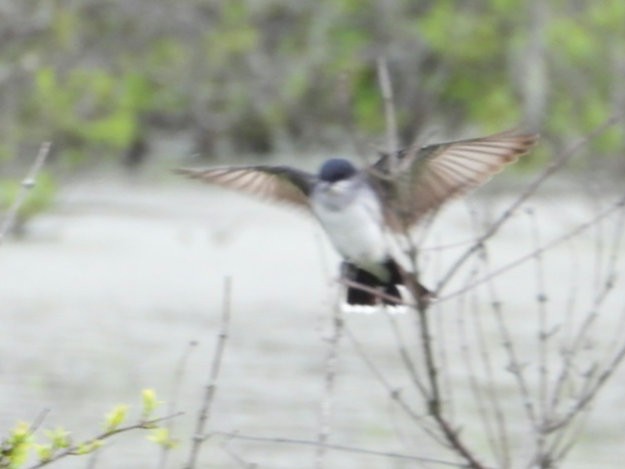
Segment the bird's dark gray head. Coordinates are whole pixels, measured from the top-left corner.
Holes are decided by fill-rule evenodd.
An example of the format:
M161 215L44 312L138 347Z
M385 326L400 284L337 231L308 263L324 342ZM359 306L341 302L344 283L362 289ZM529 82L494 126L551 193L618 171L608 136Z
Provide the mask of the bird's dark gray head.
M333 158L324 162L319 171L319 177L322 181L331 182L336 182L353 176L357 171L350 161L338 158Z

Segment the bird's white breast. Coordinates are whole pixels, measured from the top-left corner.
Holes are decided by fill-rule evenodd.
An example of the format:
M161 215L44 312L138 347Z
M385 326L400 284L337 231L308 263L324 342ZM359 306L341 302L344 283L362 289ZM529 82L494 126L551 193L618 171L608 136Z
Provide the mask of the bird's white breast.
M388 257L381 203L376 194L366 185L352 180L335 183L329 188L321 188L315 191L311 200L313 210L334 245L342 256L361 266L374 265L384 261Z

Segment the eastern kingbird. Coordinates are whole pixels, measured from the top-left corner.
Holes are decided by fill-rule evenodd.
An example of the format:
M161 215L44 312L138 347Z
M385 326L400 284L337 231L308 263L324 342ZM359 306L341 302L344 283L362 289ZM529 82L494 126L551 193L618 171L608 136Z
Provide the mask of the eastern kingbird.
M337 250L343 258L342 274L351 282L347 289L347 303L353 305L375 305L381 301L385 304L399 304L401 296L396 286L404 283L402 270L391 256L386 236L389 231L404 234L427 214L437 209L446 201L486 182L496 173L528 152L538 138L538 134L525 134L508 131L485 137L403 149L394 154L383 154L374 164L359 170L348 160L335 158L325 161L316 175L287 166L258 165L201 169L177 169L176 172L202 181L252 194L270 200L289 203L309 211L317 218ZM365 290L355 287L354 282L369 288ZM384 292L384 296L374 293L378 289ZM421 286L423 295L430 292Z

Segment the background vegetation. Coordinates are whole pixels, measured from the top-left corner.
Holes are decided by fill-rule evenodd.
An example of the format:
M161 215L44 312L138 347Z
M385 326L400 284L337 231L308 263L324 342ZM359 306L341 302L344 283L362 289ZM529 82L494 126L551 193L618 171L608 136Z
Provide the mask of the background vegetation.
M171 397L173 410L155 419L156 393L145 388L137 421L125 403L112 408L98 432L72 435L43 411L33 420L2 430L0 468L39 467L77 455L92 454L91 467L104 440L130 430L144 430L164 451L156 467L166 467L168 452L182 439L190 453L185 468L197 467L201 444L222 450L204 457L212 464L227 456L239 467L259 467L255 461L308 458L317 467L347 467L336 453L347 452L346 461L362 468L355 457L382 457L399 467L440 463L454 467L560 467L573 449L594 439L590 457L570 458L580 468L589 459L620 463L621 420L611 410L621 407L622 392L595 399L625 358L625 312L618 284L625 224L623 187L612 195L601 180L597 197L582 200L588 177L563 196L541 199L536 207L525 204L558 170L578 166L606 168L618 174L625 169L622 111L625 107L625 4L620 0L532 0L434 1L382 0L256 1L74 0L24 1L0 4L0 210L9 207L0 226L0 245L9 231L51 204L63 169L85 168L109 159L134 168L156 155L162 138L180 140L206 158L231 158L237 155L360 150L364 143L383 144L386 126L377 74L378 58L384 58L391 72L400 136L404 144L421 135L443 139L500 130L516 125L541 130L545 139L533 160L554 159L514 199L492 198L498 218L471 213L440 231L462 237L447 239L434 232L435 244L414 244L406 254L425 253L416 265L443 294L433 306L419 304L407 315L383 315L366 322L337 308L321 328L311 309L330 310L325 277L322 290L314 288L312 262L305 249L290 253L286 227L309 232L309 225L258 223L280 234L282 261L266 248L271 262L252 262L232 232L251 232L227 217L238 208L220 197L207 230L204 209L188 214L202 226L170 235L200 198L155 190L144 194L116 186L94 196L93 177L75 199L88 203L52 217L52 237L4 246L1 278L7 321L4 348L21 353L8 364L18 397L6 402L52 402L64 418L62 397L93 421L92 401L111 400L119 383L132 388L143 378L154 381L149 364L161 370L172 358L155 352L212 327L217 337L214 354L184 374L193 342L180 360ZM214 280L233 265L235 250L241 261L238 313L246 321L232 328L234 361L222 370L223 401L211 408L229 329L230 281L225 282L221 323L198 322L198 311L214 313ZM301 286L287 289L276 267L287 259ZM596 404L610 407L581 440L589 410ZM188 388L205 391L197 411L197 393L177 396L182 377L196 379ZM178 402L188 414L173 438L168 430ZM509 220L515 235L497 248ZM79 345L80 354L59 350L58 343ZM378 318L388 323L391 337L381 338ZM51 147L44 142L54 142L47 173L40 171ZM88 327L71 329L75 312ZM38 147L40 152L25 179L20 180ZM309 448L306 454L280 448L291 445ZM244 442L266 445L257 452L252 446L229 446ZM323 347L305 348L312 335ZM453 276L455 291L442 290ZM523 264L520 277L506 275ZM128 351L137 344L147 347L140 353ZM96 295L84 293L91 281ZM325 263L317 250L313 261ZM301 377L310 376L306 392ZM264 234L255 232L255 247ZM341 342L353 346L341 353Z
M0 169L33 152L43 139L55 142L56 158L66 164L91 164L104 158L119 158L133 166L149 156L155 134L174 132L189 140L194 150L207 157L245 153L345 149L352 135L364 136L370 144L383 132L384 122L376 76L376 59L384 55L392 74L401 137L406 144L422 131L435 131L440 138L496 130L520 124L540 129L551 145L559 146L603 121L616 110L625 108L625 33L625 4L620 0L555 0L550 2L513 0L454 1L450 0L387 0L383 1L329 0L294 2L283 0L182 0L175 2L148 0L58 0L40 1L4 2L0 12ZM607 157L622 154L625 145L622 128L614 128L592 144Z

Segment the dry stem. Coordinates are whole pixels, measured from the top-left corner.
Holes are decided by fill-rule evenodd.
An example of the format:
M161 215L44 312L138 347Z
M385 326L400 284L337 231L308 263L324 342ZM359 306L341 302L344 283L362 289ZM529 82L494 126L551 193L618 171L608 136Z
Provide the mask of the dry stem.
M223 303L220 330L213 357L209 374L209 381L206 387L203 402L197 418L196 427L188 462L185 466L185 469L193 469L195 467L201 446L205 439L204 434L206 425L209 420L211 407L215 395L219 373L222 361L229 329L231 304L231 277L226 277L224 282L223 297Z
M346 445L322 443L317 441L300 439L276 437L263 437L250 435L246 435L235 432L214 432L215 435L220 435L235 439L252 441L270 443L287 444L309 446L314 446L316 447L321 445L328 449L347 452L357 454L379 456L388 458L405 460L444 466L464 468L468 466L464 464L437 459L404 454L390 451L378 451Z
M5 237L10 231L15 223L18 214L21 207L26 200L29 193L36 185L36 179L48 156L51 146L51 142L44 142L40 147L34 162L30 168L26 176L22 181L21 188L6 215L0 227L0 245L2 245Z

